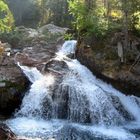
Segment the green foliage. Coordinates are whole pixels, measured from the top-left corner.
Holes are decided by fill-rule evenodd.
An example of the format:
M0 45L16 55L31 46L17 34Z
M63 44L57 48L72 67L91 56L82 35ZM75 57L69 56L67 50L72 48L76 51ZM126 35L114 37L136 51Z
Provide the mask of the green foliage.
M16 47L19 43L21 39L22 37L23 39L23 35L18 31L14 29L15 30L9 31L11 32L6 32L0 33L0 40L4 41L2 42L7 42L13 46L15 46Z
M65 27L69 27L71 24L71 17L69 13L68 12L68 4L67 0L36 0L36 4L37 4L40 10L40 14L41 20L40 18L40 23L39 25L41 26L51 22L56 25Z
M4 0L0 0L0 32L6 32L11 30L13 26L14 22L13 16L7 5Z
M0 29L2 32L11 30L13 26L13 17L10 11L11 10L14 16L16 25L23 25L29 27L34 27L41 26L48 23L52 22L54 24L65 27L71 27L71 23L72 25L73 23L74 29L76 29L78 33L81 33L87 35L93 35L97 37L102 37L104 36L109 32L113 30L119 30L124 28L125 24L127 24L128 31L129 30L135 30L140 31L140 0L0 0ZM127 23L124 23L124 19L127 14Z
M72 14L74 18L74 22L73 23L77 30L82 30L84 26L86 23L85 24L86 12L86 6L80 1L69 1L69 8L70 14Z
M40 10L36 2L38 0L6 0L9 7L13 14L15 21L15 25L19 26L22 25L27 26L25 27L30 27L34 28L37 27L38 23L40 19L40 14L39 12Z
M89 10L86 4L85 4L83 0L79 0L75 1L71 0L69 2L69 8L70 14L72 14L74 18L75 19L73 23L75 27L79 32L83 32L83 31L89 34L94 34L96 36L101 36L105 35L106 31L108 27L107 24L107 20L104 16L105 10L104 8L100 6L98 7L93 7L90 9Z
M64 36L64 40L72 40L74 38L73 34L69 33L65 33Z
M74 17L74 21L73 24L79 33L86 34L91 34L98 37L105 36L109 31L116 30L123 30L124 26L126 26L127 30L140 30L140 4L140 0L109 0L105 1L97 0L79 0L73 1L75 0L69 0L69 10L70 14Z

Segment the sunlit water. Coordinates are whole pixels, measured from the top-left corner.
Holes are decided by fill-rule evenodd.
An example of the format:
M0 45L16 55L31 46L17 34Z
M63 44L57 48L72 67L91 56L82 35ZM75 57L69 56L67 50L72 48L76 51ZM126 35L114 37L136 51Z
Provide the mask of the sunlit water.
M65 74L63 76L62 82L57 84L59 85L55 91L55 95L52 95L53 88L55 88L55 83L56 79L55 75L51 74L47 74L43 75L35 68L29 68L25 66L20 66L22 70L32 83L31 87L28 93L26 93L19 111L15 113L15 118L5 121L8 125L18 136L23 137L28 137L28 139L48 140L48 139L61 140L140 140L140 98L133 96L126 96L109 85L98 79L84 66L79 63L78 60L71 59L66 57L71 53L74 54L76 45L76 41L66 41L61 49L57 53L55 60L64 61L68 65L69 71ZM63 118L61 114L64 114Z

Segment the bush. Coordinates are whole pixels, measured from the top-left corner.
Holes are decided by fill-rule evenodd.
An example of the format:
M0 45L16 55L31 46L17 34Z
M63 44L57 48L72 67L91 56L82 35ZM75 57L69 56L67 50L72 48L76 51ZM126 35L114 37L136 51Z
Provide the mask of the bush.
M103 36L105 35L108 28L108 22L106 18L104 16L105 10L104 8L100 6L95 8L96 7L94 7L90 9L88 9L88 8L84 2L84 1L79 0L75 1L70 0L69 3L69 10L72 15L73 15L74 19L74 20L73 24L80 34L81 33L87 34L89 35L91 34L100 37L98 36Z
M13 31L0 33L0 40L4 42L7 42L13 46L15 46L16 47L19 43L22 37L23 37L22 34L15 30L11 30Z
M1 33L11 31L12 28L14 24L14 20L13 16L6 3L2 0L0 0L0 32L3 32Z
M73 34L69 33L65 33L67 34L64 34L64 40L72 40L74 38Z

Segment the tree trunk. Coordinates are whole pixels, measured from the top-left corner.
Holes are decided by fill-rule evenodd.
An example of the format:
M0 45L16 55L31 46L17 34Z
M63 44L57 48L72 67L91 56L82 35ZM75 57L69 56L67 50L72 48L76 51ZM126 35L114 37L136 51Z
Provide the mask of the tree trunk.
M123 6L124 10L123 8L124 16L123 21L123 25L124 39L124 61L127 61L125 60L126 58L126 52L128 48L128 11L127 7L128 9L127 4L127 0L122 1L124 2L124 8Z

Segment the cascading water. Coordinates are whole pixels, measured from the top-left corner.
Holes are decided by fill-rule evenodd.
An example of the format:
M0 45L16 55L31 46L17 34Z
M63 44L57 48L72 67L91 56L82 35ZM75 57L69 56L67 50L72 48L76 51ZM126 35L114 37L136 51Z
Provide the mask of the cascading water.
M61 47L57 54L62 54L64 56L71 54L71 53L74 54L76 49L76 45L77 41L75 40L70 40L72 41L67 41L63 44L62 49Z
M31 68L24 66L20 66L23 71L32 83L31 87L29 91L25 96L22 103L21 108L18 112L15 113L15 118L6 122L17 135L39 138L46 140L50 138L54 138L56 140L94 140L92 139L98 140L98 139L102 140L106 139L111 140L135 140L140 139L140 133L139 135L140 125L140 98L133 96L126 96L115 89L111 86L98 79L84 66L79 63L78 60L68 58L67 55L74 54L75 49L76 45L76 41L75 40L71 41L66 41L60 50L56 54L56 58L54 58L54 61L62 62L66 65L64 74L60 73L57 67L53 65L53 72L59 73L59 77L55 74L49 72L43 75L35 68Z

